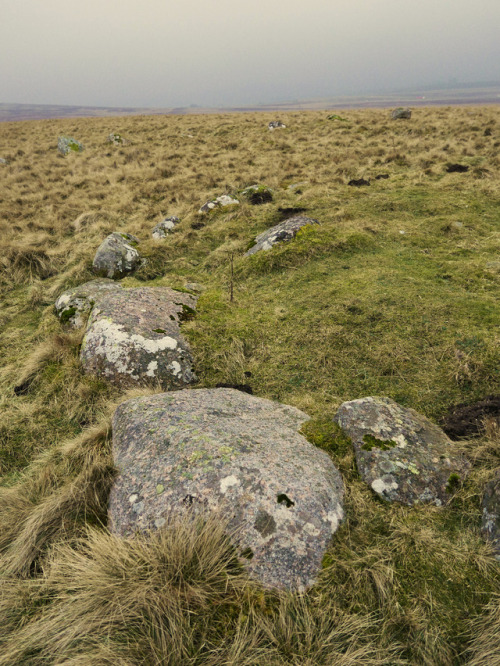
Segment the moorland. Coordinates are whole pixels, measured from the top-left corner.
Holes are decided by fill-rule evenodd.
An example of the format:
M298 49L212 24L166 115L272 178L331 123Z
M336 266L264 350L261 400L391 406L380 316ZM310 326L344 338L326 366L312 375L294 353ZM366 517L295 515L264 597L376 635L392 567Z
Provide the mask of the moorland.
M0 124L0 187L0 665L37 664L104 664L367 665L384 664L493 666L500 663L500 570L493 548L481 536L481 503L485 486L500 469L500 430L495 419L485 419L479 432L454 443L472 463L470 475L445 507L409 507L381 501L359 478L352 449L331 421L341 402L371 395L387 396L441 424L451 406L499 393L500 177L500 106L417 108L410 120L392 121L387 109L349 110L332 119L327 111L279 112L287 128L270 132L266 126L277 114L258 113L47 120ZM106 530L107 495L115 472L111 455L111 417L115 407L129 397L159 392L154 384L125 391L81 371L78 355L83 332L65 329L54 313L54 301L64 290L92 279L91 262L100 243L113 230L136 235L146 263L122 285L184 287L188 281L203 285L196 316L182 325L192 347L199 388L221 383L250 384L255 395L296 406L311 416L303 433L331 456L346 482L345 517L326 554L317 584L304 594L265 590L246 577L219 523L180 523L150 539L118 539ZM257 234L299 210L321 224L304 228L293 240L247 258L243 256ZM273 188L273 201L198 214L200 206L213 197L257 183ZM182 222L163 241L151 238L152 228L167 215L178 215ZM64 157L56 151L60 134L81 140L85 150ZM127 142L117 146L107 143L109 133L118 131ZM371 185L353 188L348 181L364 178ZM459 163L468 170L448 173L448 166Z

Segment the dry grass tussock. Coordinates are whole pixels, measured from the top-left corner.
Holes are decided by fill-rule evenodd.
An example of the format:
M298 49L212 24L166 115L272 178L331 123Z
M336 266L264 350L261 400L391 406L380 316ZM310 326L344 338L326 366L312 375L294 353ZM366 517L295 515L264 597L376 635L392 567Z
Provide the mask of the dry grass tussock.
M444 510L383 505L359 479L351 446L331 422L340 402L368 395L386 395L439 421L450 405L500 393L498 323L500 184L500 108L418 108L409 122L390 122L386 109L343 112L348 121L328 121L328 112L280 113L287 130L267 131L270 114L84 119L0 124L1 183L0 188L0 414L0 664L158 664L339 666L389 664L440 666L500 664L498 639L500 575L492 549L479 536L483 487L500 469L499 425L489 420L480 436L456 444L472 461L472 473ZM83 374L78 360L82 331L66 331L54 314L53 302L63 290L93 278L90 265L99 243L113 230L136 234L147 263L123 286L204 284L196 317L182 326L192 345L200 388L223 382L251 385L256 395L298 406L312 416L304 434L333 458L346 483L346 518L326 554L318 583L304 596L265 591L248 580L220 523L175 523L150 539L118 540L106 530L108 492L115 474L110 448L110 421L115 405L132 396L160 390L153 386L124 394L100 379ZM249 258L242 257L256 235L299 209L322 224L304 229L293 241ZM254 207L243 199L239 207L202 216L196 212L206 200L257 183L272 187L275 201ZM174 232L161 242L151 239L151 228L167 214L182 218ZM82 140L85 151L63 158L55 149L60 133ZM118 130L129 142L112 147L105 138ZM470 167L466 173L447 173L447 165L457 163ZM368 187L350 187L348 181L361 178L371 181Z

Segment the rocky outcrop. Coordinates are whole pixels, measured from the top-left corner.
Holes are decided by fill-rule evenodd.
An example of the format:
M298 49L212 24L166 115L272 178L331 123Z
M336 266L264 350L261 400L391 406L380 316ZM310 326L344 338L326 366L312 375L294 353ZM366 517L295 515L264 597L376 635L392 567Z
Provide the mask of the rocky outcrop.
M75 328L81 327L87 320L88 316L94 305L102 294L121 289L120 285L110 279L97 279L68 290L59 296L55 303L55 307L56 313L62 323Z
M196 378L192 369L193 362L188 344L181 334L179 325L182 319L193 315L197 297L167 288L148 288L116 289L100 293L92 308L85 336L82 343L80 356L85 372L102 376L118 386L124 387L158 380L163 387L168 389L183 387L193 382Z
M271 130L286 128L286 125L280 121L270 121L268 125L268 129Z
M411 109L409 108L398 107L391 112L391 118L394 119L410 119L411 117Z
M404 408L388 398L369 397L342 403L334 419L351 439L354 446L358 470L361 476L382 499L400 502L407 505L422 503L432 503L438 506L444 505L467 475L470 467L468 461L461 455L455 452L456 447L440 428L422 415L411 409Z
M258 235L255 239L255 245L250 248L245 254L245 256L250 256L261 250L270 250L276 243L291 240L303 226L320 224L317 220L299 215L288 219Z
M198 213L200 214L207 213L215 209L232 205L238 205L240 204L239 200L235 198L228 195L222 195L207 202L199 209Z
M308 416L295 408L259 398L231 389L199 389L173 392L129 400L118 407L113 418L113 455L119 474L110 495L109 514L111 531L122 536L160 528L176 515L195 516L208 512L216 512L232 532L250 573L267 586L302 589L313 583L320 569L323 555L343 516L342 502L343 488L341 477L328 456L305 440L297 431Z
M241 195L247 199L250 204L255 205L259 205L265 203L271 202L273 199L273 194L271 189L265 186L261 185L253 185L246 188L241 191Z
M154 227L152 233L152 237L156 239L163 239L173 230L176 225L180 223L180 218L175 216L171 216L165 218Z
M64 136L60 136L58 139L58 150L61 154L66 155L72 152L81 152L84 148L82 144L78 141L71 137Z
M136 247L139 243L139 239L129 233L113 232L105 239L99 247L93 260L92 269L94 273L100 276L115 279L120 279L131 273L139 267L142 262L141 257Z
M496 478L489 482L486 486L483 498L482 533L485 538L490 542L500 560L500 473L497 473Z

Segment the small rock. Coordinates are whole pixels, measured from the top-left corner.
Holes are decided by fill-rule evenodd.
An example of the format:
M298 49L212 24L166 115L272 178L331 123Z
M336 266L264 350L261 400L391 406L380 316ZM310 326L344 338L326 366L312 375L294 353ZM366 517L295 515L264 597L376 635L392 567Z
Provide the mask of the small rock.
M152 237L156 239L162 239L166 237L168 233L172 231L176 225L180 223L180 218L175 216L171 216L164 219L155 226L152 232Z
M119 146L124 145L127 143L124 139L121 134L117 133L113 133L109 134L107 139L108 143L112 143L114 145Z
M111 491L109 506L110 529L115 534L125 537L155 529L176 516L195 516L216 512L232 532L250 573L266 586L302 590L314 582L320 570L323 556L343 517L343 485L341 477L328 455L311 444L297 431L308 416L296 408L248 395L239 391L221 388L185 390L132 399L118 406L113 419L113 454L115 463L120 472ZM131 505L130 497L141 500Z
M207 202L199 209L198 213L205 213L209 212L214 209L231 205L239 205L239 200L228 195L221 195L215 199Z
M113 232L103 242L99 247L94 258L92 268L93 272L100 276L115 279L121 279L135 270L141 265L142 261L139 253L135 246L139 243L139 239L129 233Z
M261 185L254 185L248 187L241 191L241 195L245 197L251 205L258 205L269 202L273 201L273 194L271 189L265 186Z
M370 182L369 181L362 178L358 179L353 179L348 182L348 185L351 186L359 187L366 186L370 186Z
M481 531L485 539L491 542L492 547L499 556L500 554L500 473L497 473L496 478L487 484L484 492L483 501L483 510Z
M80 142L76 140L71 137L63 136L58 137L58 150L61 154L66 155L72 152L79 152L83 151L84 147Z
M447 165L446 170L449 173L464 173L468 171L469 170L469 166L463 165L457 163L455 164L451 164Z
M398 107L391 112L391 118L394 119L410 119L411 117L411 112L410 108L408 108Z
M468 474L470 465L462 455L454 452L454 444L439 427L422 415L411 409L404 408L388 398L368 397L343 403L335 416L335 420L352 440L355 451L358 470L361 476L382 499L400 502L407 505L422 503L432 503L438 506L446 504L453 492Z
M85 322L93 306L99 299L102 294L114 290L121 289L122 286L110 279L97 279L68 290L59 296L55 303L55 309L57 315L63 324L67 324L75 328L81 327Z
M0 158L0 164L8 165L8 161L4 158Z
M286 125L284 124L280 121L271 121L268 125L268 129L271 130L286 128Z
M297 216L288 219L272 227L259 235L255 239L255 245L246 252L244 256L250 256L261 250L269 250L274 245L279 242L287 241L293 238L302 227L309 225L316 225L320 223L317 220L303 216Z

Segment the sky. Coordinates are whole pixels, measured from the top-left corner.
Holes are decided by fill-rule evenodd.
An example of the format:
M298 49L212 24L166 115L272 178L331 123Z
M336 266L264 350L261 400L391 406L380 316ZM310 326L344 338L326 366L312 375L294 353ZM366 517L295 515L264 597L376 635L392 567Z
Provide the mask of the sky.
M0 0L0 103L14 103L130 107L239 106L415 88L450 82L500 81L500 0L289 0L74 0Z

